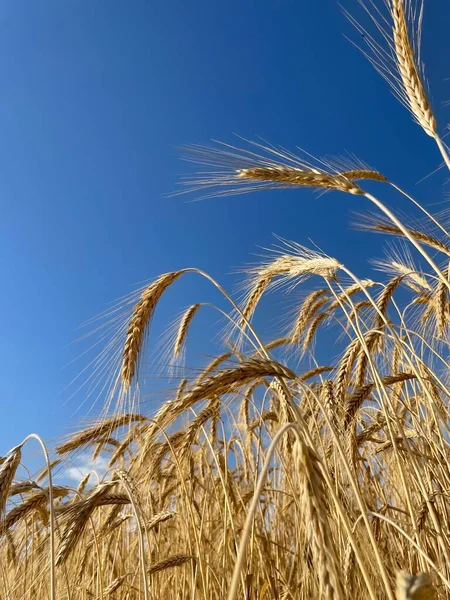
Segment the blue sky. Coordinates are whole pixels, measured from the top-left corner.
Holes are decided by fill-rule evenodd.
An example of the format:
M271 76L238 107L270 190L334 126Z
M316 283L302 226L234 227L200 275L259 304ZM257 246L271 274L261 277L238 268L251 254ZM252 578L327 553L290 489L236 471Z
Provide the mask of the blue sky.
M165 198L190 167L179 160L176 147L188 143L206 143L212 138L234 143L233 132L248 138L259 136L293 150L298 145L319 156L352 152L414 193L427 206L443 201L442 174L416 187L415 183L439 164L438 152L366 61L343 36L358 37L342 15L335 0L241 0L184 2L43 0L35 2L17 0L0 6L0 265L4 291L0 296L2 331L0 342L2 425L0 452L4 452L33 430L50 441L70 431L83 416L82 393L73 398L66 387L84 364L69 364L79 353L77 326L104 309L110 301L135 289L137 283L166 271L188 266L199 266L230 288L235 267L253 261L259 247L272 244L272 232L304 244L311 240L363 276L367 272L366 258L382 254L382 239L349 228L350 211L364 208L364 201L336 193L319 198L309 191L270 192L190 203L185 197ZM444 0L426 3L424 49L433 102L442 130L450 112L441 105L450 97L448 64L450 4ZM190 302L214 298L208 286L189 277L167 299L158 314L158 323L165 323ZM379 192L402 211L409 208L399 197ZM357 13L357 0L347 0L343 4ZM206 327L195 336L211 334Z

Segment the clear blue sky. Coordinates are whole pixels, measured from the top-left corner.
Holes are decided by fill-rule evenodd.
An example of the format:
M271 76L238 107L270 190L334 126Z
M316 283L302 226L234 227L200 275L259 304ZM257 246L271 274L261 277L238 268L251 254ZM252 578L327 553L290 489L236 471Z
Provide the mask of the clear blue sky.
M428 205L442 200L442 175L414 188L415 182L438 166L439 157L432 143L393 98L386 85L342 34L358 37L342 15L335 0L128 1L18 0L2 3L0 10L0 265L3 289L0 299L1 328L0 345L2 422L0 452L5 451L32 430L51 440L69 431L83 412L73 416L81 397L70 399L65 387L83 364L67 365L78 353L76 326L104 309L110 301L132 290L138 282L169 270L191 265L205 269L230 288L232 268L253 260L258 247L272 244L272 232L307 245L308 238L361 274L366 274L366 257L382 254L382 238L351 230L349 214L362 200L336 193L320 198L307 191L268 192L189 204L184 197L163 198L190 167L178 160L175 147L187 143L206 143L211 137L233 143L233 132L249 138L257 135L293 150L298 145L319 156L350 151L395 179ZM447 0L426 2L424 51L435 110L443 128L450 113L441 103L449 99L450 5ZM164 322L193 300L204 300L209 288L190 278L166 301L157 318ZM404 203L389 193L387 198L405 210ZM344 0L346 8L357 8L356 0Z

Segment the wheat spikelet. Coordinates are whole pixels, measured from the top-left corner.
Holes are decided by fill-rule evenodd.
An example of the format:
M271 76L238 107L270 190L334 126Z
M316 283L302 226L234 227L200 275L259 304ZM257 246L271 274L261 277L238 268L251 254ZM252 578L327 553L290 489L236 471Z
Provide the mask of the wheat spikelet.
M4 461L0 468L0 515L3 513L14 477L21 460L21 448L19 447L14 449Z
M377 350L381 353L385 339L381 330L384 321L378 313L375 315L374 327L375 329L369 331L365 336L365 348L361 343L361 350L356 363L354 375L355 379L354 383L356 387L363 385L365 377L365 373L369 359ZM377 302L380 306L384 311L386 311L387 305L398 283L393 283L392 288L388 284Z
M190 324L198 311L201 308L202 304L193 304L185 311L180 321L177 334L175 341L174 348L174 356L177 357L179 356L185 342Z
M57 446L56 450L58 454L62 455L77 449L87 444L95 442L103 442L109 439L111 433L122 426L138 421L144 421L146 417L136 414L127 413L122 415L115 415L96 424L91 427L81 431L76 434L69 440Z
M342 406L337 404L335 394L335 388L333 380L325 380L321 388L321 397L328 416L334 429L338 431L338 424L342 417ZM334 442L333 438L331 435L327 441L325 447L325 457L329 457L331 454Z
M82 478L76 490L76 495L74 498L78 497L79 498L83 493L89 481L91 474L91 472L87 472Z
M355 564L355 555L351 544L347 543L344 555L344 561L343 572L344 586L347 591L352 591L352 576Z
M437 600L438 597L435 589L428 574L410 575L406 571L402 571L397 574L396 600Z
M409 381L416 378L415 374L404 372L399 372L392 375L387 376L382 378L383 385L391 385L402 382Z
M431 109L423 84L419 75L418 69L415 61L414 52L409 39L407 22L405 12L404 0L390 0L390 7L393 23L393 37L397 66L403 85L405 96L411 112L427 134L432 137L435 137L436 131L436 120Z
M336 400L334 390L334 382L331 380L325 380L321 388L324 404L326 408L330 414L334 414L337 407L336 404Z
M373 180L387 182L386 178L378 172L369 168L359 160L315 160L309 155L305 160L284 149L247 140L251 145L257 147L261 154L242 148L235 147L225 143L217 142L218 146L212 147L197 145L186 147L189 161L215 168L198 173L198 177L192 176L182 182L188 187L181 193L217 188L203 198L241 194L264 189L300 187L342 191L353 194L363 194L355 180Z
M121 377L125 386L129 386L133 379L136 369L136 365L143 342L145 333L150 322L157 304L163 294L170 285L180 277L183 271L176 271L167 273L162 275L142 292L141 298L134 308L132 317L129 323L123 353L123 359L121 371Z
M125 505L130 504L130 499L128 495L124 493L120 493L116 492L117 493L107 493L101 498L97 504L97 506L112 505Z

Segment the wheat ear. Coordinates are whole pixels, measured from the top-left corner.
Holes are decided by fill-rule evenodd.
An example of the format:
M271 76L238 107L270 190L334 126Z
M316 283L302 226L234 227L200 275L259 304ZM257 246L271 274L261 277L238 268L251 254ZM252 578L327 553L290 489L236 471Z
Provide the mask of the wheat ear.
M281 185L297 187L296 186L317 188L340 191L358 195L363 194L361 188L355 184L352 180L342 175L323 172L319 172L280 165L269 167L258 166L237 170L238 177L250 181L269 182L273 182Z
M21 460L21 448L19 447L14 449L4 461L0 468L0 515L4 510L10 490L11 485L16 472Z
M436 120L430 106L423 84L421 80L415 60L413 49L409 39L407 22L405 12L404 0L391 0L390 6L393 22L393 37L397 66L402 82L407 102L412 113L427 134L432 137L435 137L436 131Z
M183 271L176 271L164 274L159 277L149 286L144 290L138 303L135 305L132 316L128 326L125 344L123 352L123 359L121 371L121 377L126 389L131 383L135 373L137 361L143 344L145 333L150 322L157 304L163 294L168 287L182 275Z
M174 346L174 356L177 357L179 356L185 342L190 324L198 311L201 308L202 304L198 303L190 306L184 313L180 321Z

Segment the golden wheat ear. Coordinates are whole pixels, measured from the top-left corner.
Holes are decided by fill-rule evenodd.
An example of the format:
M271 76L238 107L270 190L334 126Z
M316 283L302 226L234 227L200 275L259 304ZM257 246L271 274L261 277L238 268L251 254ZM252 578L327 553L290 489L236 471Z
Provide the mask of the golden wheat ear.
M121 371L121 378L126 390L131 384L135 374L138 358L144 342L146 332L153 316L156 307L161 297L170 285L180 277L183 271L176 271L167 273L162 275L146 288L142 294L140 299L134 308L132 316L128 326L125 345L123 352L123 359Z
M392 31L397 67L403 86L406 99L411 112L426 133L432 137L436 136L436 130L437 126L435 117L432 111L419 71L419 65L412 45L410 40L404 0L391 0L390 7L393 26ZM420 23L418 26L417 36L420 37Z
M0 517L5 507L7 500L14 477L21 460L21 448L17 446L4 461L0 468Z
M388 13L383 13L372 0L366 2L359 0L359 4L363 7L373 22L381 37L380 42L365 29L345 8L344 12L349 20L363 37L368 47L368 51L362 51L378 72L389 84L400 101L410 112L414 119L424 132L435 140L446 165L450 169L450 159L447 148L437 133L437 122L428 97L426 81L420 46L423 15L423 0L417 2L418 6L414 6L413 0L384 0Z

